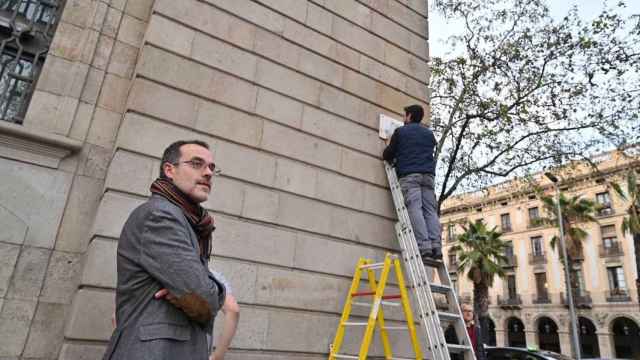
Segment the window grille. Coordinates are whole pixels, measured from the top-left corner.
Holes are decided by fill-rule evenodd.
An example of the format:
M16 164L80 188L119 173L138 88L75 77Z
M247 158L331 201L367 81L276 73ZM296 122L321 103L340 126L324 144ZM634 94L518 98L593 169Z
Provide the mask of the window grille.
M49 49L63 6L64 0L0 0L0 119L19 124L23 122L26 111L34 91L36 83Z

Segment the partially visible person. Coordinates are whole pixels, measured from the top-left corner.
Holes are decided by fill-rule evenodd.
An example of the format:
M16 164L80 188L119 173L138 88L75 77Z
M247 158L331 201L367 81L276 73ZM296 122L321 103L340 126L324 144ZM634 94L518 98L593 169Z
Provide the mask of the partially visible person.
M239 315L240 309L232 292L231 287L226 279L225 279L220 272L212 271L215 278L222 282L226 289L226 296L224 304L222 308L223 316L224 316L222 330L220 336L218 336L214 351L211 353L210 360L224 360L224 357L230 346L232 340L236 332L239 319Z
M477 360L485 360L486 358L484 348L482 341L481 331L480 327L475 324L473 306L469 303L465 302L461 304L461 309L466 329L474 350L475 355Z
M432 130L421 124L424 114L423 108L418 105L412 105L405 108L405 125L395 130L383 153L384 160L395 165L408 213L413 229L418 247L423 258L442 259L441 231L437 211L437 202L435 194L434 183L436 164L434 153L436 146L436 140Z
M199 141L179 141L170 145L164 152L161 162L160 175L151 186L151 198L132 212L125 224L118 243L115 328L104 356L104 360L167 360L180 359L209 360L210 346L207 335L211 336L214 319L218 311L227 303L225 286L208 269L214 225L213 219L200 204L209 199L215 167L213 156L206 143Z

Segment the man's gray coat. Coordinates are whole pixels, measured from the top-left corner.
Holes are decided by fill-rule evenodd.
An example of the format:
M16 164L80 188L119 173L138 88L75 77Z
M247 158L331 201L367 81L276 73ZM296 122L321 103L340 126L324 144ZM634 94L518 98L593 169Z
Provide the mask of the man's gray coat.
M207 360L209 354L206 335L211 333L214 318L224 301L225 289L210 273L205 260L201 259L197 237L180 208L161 196L154 194L150 199L132 212L123 229L118 245L117 256L116 326L103 360L141 360L182 359ZM171 301L164 299L155 299L153 295L164 287L177 298Z

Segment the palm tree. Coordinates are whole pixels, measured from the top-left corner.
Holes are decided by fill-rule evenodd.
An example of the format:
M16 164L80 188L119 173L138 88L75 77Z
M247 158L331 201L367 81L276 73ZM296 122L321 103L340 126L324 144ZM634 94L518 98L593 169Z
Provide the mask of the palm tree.
M588 237L588 233L579 225L588 222L598 222L595 216L601 206L590 200L582 198L580 194L568 198L562 192L559 197L559 201L562 214L562 221L564 232L564 240L567 252L567 261L569 265L569 282L573 291L580 289L578 282L578 278L572 265L576 262L576 260L582 258L583 241ZM557 201L551 196L542 195L540 198L549 217L541 217L538 221L542 223L549 224L559 228L559 222L557 216ZM555 249L559 236L554 236L551 241L551 247ZM563 267L568 265L563 262Z
M504 277L505 273L502 266L507 260L505 252L509 244L501 239L502 233L495 228L489 230L482 219L463 225L464 232L457 237L455 244L450 250L460 255L458 268L460 272L467 271L467 275L474 285L473 293L474 311L479 321L483 334L487 328L488 309L489 305L489 289L493 284L495 276Z
M624 235L631 233L633 237L636 261L636 266L638 277L636 280L636 286L639 298L640 298L640 187L638 184L638 179L634 170L630 170L626 176L627 193L626 194L618 184L614 183L611 184L618 195L630 205L626 210L627 214L623 220L622 225L622 231Z

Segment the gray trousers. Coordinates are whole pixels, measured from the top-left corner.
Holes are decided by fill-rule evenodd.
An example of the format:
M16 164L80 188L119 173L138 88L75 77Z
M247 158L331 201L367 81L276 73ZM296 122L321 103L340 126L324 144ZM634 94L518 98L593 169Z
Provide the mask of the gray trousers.
M437 213L437 204L434 189L434 176L430 174L415 173L404 176L399 179L403 195L419 250L441 250L441 229Z

